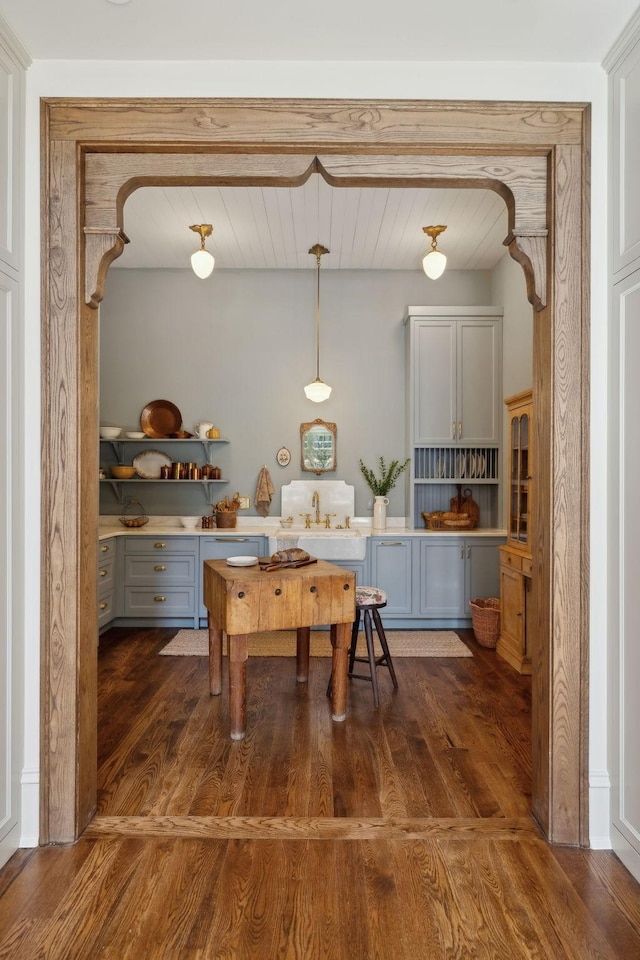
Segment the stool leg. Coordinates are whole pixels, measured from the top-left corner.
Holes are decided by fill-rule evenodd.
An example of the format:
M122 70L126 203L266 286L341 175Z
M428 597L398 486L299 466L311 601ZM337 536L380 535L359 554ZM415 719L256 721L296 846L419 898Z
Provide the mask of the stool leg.
M350 677L352 675L356 653L358 636L360 624L361 610L358 606L356 609L356 614L352 629L351 643L349 651L349 656L348 673Z
M373 608L372 612L378 635L385 659L386 664L389 670L392 680L394 688L398 689L398 685L392 660L389 650L386 636L379 612L377 608Z
M364 626L366 638L369 664L371 673L371 680L373 688L374 700L374 706L378 709L379 703L379 698L376 671L376 662L373 638L372 624L370 610L365 608L364 615Z

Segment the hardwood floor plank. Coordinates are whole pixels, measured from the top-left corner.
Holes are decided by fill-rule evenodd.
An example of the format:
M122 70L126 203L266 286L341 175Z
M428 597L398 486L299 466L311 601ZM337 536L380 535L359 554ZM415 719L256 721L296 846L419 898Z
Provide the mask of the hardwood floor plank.
M539 837L539 829L530 817L518 819L494 818L409 819L379 818L360 819L356 818L232 817L155 817L143 816L139 817L98 817L89 825L83 836L88 839L129 836L150 837L186 837L220 839L259 839L320 840L421 839L428 836L474 836L493 835L505 840L511 840L523 834Z

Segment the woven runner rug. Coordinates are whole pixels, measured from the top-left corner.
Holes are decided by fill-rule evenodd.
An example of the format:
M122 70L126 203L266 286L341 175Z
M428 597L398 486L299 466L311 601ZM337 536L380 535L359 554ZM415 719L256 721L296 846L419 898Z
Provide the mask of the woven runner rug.
M391 655L397 657L473 657L472 652L453 631L441 630L388 630L386 634ZM271 631L249 636L249 656L288 657L295 656L296 644L296 631ZM208 656L208 630L186 629L181 631L159 652L163 655L188 656ZM328 631L311 631L310 654L317 657L331 657L331 645ZM359 642L359 653L366 653L366 642L361 631ZM226 641L223 645L223 651L226 655ZM376 650L380 653L374 633L376 641Z

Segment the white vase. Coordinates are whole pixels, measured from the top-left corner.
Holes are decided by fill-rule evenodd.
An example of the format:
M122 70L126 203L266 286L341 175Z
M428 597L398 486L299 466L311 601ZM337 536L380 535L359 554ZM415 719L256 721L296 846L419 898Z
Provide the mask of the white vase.
M386 514L386 509L389 502L389 498L382 496L376 496L374 499L373 514L373 530L385 530L387 517Z

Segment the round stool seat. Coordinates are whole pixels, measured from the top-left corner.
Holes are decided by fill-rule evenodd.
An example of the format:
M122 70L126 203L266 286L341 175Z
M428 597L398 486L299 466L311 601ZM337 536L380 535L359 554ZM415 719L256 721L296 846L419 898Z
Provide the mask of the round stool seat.
M355 597L356 606L361 608L368 607L378 607L386 605L387 601L387 597L386 592L376 587L368 586L356 586L356 599Z

